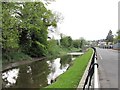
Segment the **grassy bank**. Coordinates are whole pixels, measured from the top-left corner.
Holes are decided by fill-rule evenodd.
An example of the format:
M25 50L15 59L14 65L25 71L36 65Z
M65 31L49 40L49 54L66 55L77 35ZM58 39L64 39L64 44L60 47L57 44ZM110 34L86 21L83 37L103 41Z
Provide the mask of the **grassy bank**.
M2 59L2 63L3 65L7 64L21 61L25 61L28 60L29 61L33 59L34 60L33 58L26 54L22 52L8 52L10 53L5 54L7 53L3 53ZM54 45L54 48L53 46L49 48L51 49L47 50L49 51L47 55L43 57L47 57L49 59L59 57L65 55L69 52L80 50L81 49L73 48L65 48L61 46L57 45ZM39 58L41 58L40 56Z
M5 53L2 57L2 63L3 65L6 64L12 63L25 60L31 60L33 59L29 56L21 52L11 52L6 55Z
M58 45L56 40L51 40L49 41L48 42L48 46L47 46L45 55L43 56L42 57L47 57L49 59L53 58L60 57L67 54L69 52L79 51L82 49L78 48L70 47L67 48L61 45ZM25 53L19 50L20 51L15 50L17 51L12 50L6 53L3 52L2 59L2 64L7 64L16 62L21 61L22 61L26 60L24 61L29 60L27 61L32 60L32 57L28 54L27 56L27 53ZM35 52L43 52L39 50L38 50ZM41 58L41 55L40 57L35 57L37 58Z
M90 59L93 52L92 49L89 49L85 54L75 59L73 63L74 63L73 66L70 67L69 70L68 69L65 73L58 77L57 81L51 85L45 88L77 88L78 85L80 80L81 80L81 78L83 74Z

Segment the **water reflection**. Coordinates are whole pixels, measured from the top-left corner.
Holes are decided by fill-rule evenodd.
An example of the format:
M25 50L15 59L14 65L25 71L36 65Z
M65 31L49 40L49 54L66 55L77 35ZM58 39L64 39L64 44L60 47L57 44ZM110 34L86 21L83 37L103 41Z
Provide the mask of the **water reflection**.
M47 85L52 83L58 76L66 71L70 65L71 61L72 60L70 56L64 56L60 58L56 58L55 60L46 60L34 62L28 65L26 65L20 66L16 68L10 69L9 70L2 73L2 75L3 85L2 83L3 88L9 88L7 87L12 88L36 88L40 87L39 88L47 86Z
M60 60L60 58L55 59L53 62L47 61L47 62L49 65L51 72L48 76L47 78L48 82L48 84L51 84L56 78L57 77L61 74L65 72L69 66L69 64L63 65L65 66L61 65Z
M14 69L10 70L4 73L2 73L2 79L4 79L4 83L3 83L5 87L10 87L8 86L12 85L16 83L16 79L18 78L19 69Z

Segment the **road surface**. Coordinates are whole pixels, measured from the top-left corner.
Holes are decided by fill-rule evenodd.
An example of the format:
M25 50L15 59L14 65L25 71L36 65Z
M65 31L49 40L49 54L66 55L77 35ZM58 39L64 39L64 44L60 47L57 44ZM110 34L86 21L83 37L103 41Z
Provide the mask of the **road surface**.
M118 54L119 54L118 51L110 49L106 49L96 48L97 52L97 59L98 57L97 61L99 65L99 71L98 71L100 84L100 88L118 88Z

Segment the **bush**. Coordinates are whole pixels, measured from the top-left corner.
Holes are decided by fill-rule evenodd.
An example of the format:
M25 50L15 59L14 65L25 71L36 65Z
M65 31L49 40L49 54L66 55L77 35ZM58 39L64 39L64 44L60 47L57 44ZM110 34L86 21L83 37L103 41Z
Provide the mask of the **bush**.
M47 51L48 51L46 56L49 57L53 57L60 56L66 54L69 50L68 49L63 47L59 45L58 44L56 40L49 40L48 43Z

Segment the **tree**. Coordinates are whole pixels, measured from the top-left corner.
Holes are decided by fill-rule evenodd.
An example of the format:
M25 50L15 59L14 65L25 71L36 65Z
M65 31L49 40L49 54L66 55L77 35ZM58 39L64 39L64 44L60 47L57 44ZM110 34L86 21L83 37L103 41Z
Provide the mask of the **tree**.
M71 41L73 41L71 37L69 36L65 36L67 37L63 37L60 39L61 45L67 48L69 48L73 46L73 42Z
M120 30L118 30L117 33L117 39L120 40Z
M15 3L10 2L12 3L6 2L2 2L2 39L3 51L7 51L5 52L11 51L9 50L15 48L13 49L18 48L19 48L18 42L19 40L19 36L18 31L16 27L17 21L17 19L13 16L15 8L14 10L15 6L16 8Z
M2 16L3 16L2 20L3 24L2 31L2 37L3 47L4 51L8 50L7 51L17 48L21 49L21 51L34 57L38 57L43 56L46 54L47 46L47 37L48 31L47 31L49 26L57 27L57 19L55 15L53 14L51 10L48 10L42 2L15 2L17 3L9 2L3 2L3 9Z
M77 40L73 40L73 46L76 48L80 48L80 40L79 39Z
M112 31L110 30L106 38L107 44L109 43L107 42L113 42L113 38Z
M49 26L55 26L56 28L57 23L55 19L54 20L54 16L50 10L47 10L42 2L25 2L27 3L23 3L22 6L24 8L20 8L20 10L21 11L17 12L18 14L17 18L18 17L21 21L18 28L19 30L19 34L21 35L20 40L20 45L22 48L22 49L24 52L33 56L38 56L45 55L45 50L47 49L45 49L47 45L47 32L48 34L47 30ZM37 52L37 49L39 49L39 52ZM34 51L33 49L34 47Z
M83 38L78 39L73 41L73 46L76 48L83 48L86 43L85 39Z
M120 31L119 29L116 33L114 40L114 43L120 42Z
M84 48L84 47L86 43L85 39L81 37L80 40L80 48Z

